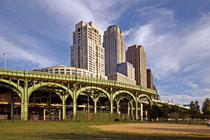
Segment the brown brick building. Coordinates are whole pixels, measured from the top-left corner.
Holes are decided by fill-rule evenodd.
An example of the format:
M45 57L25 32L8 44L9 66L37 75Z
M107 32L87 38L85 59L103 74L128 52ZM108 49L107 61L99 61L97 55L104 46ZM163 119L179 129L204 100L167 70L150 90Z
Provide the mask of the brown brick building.
M146 63L146 54L144 50L144 47L141 45L137 46L139 45L135 45L128 47L128 50L126 52L126 61L132 64L135 69L135 78L137 85L141 85L142 87L147 88L147 80Z
M147 69L147 88L153 89L153 75L151 69Z

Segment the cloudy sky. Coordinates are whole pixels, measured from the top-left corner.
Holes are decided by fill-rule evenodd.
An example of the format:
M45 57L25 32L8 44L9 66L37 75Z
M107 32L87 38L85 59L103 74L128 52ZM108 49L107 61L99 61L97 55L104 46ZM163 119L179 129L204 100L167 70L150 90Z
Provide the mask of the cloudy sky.
M93 21L99 25L101 36L103 32L109 25L115 24L119 26L125 33L126 48L131 45L136 44L140 44L144 46L147 54L147 67L152 69L155 82L162 100L167 101L173 100L173 103L180 104L190 104L188 102L198 100L201 104L205 98L210 96L210 0L117 0L29 0L0 0L0 67L4 67L3 53L6 53L7 59L7 67L13 69L22 69L31 70L59 64L70 65L70 51L69 47L72 43L72 33L74 29L74 25L80 21Z

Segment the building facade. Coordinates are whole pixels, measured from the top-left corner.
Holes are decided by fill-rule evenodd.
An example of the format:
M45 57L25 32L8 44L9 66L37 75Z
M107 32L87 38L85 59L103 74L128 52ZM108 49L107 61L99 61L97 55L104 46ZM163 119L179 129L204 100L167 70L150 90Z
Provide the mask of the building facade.
M147 88L149 88L157 91L157 89L154 83L152 70L151 69L147 69Z
M153 75L151 69L147 69L147 88L153 89Z
M96 77L100 78L105 76L105 72L104 53L104 49L101 42L101 36L98 31L99 29L97 25L91 21L92 22L87 22L81 21L75 25L75 30L73 33L73 44L71 47L71 66L81 68L86 69L95 74L96 74Z
M147 80L146 63L146 54L144 50L144 47L141 45L137 46L139 45L135 45L128 47L128 48L126 52L126 61L130 63L134 66L135 70L135 74L136 84L142 86L142 87L147 88Z
M124 34L118 26L114 25L111 26L110 25L104 33L104 37L103 35L104 40L105 58L105 73L106 75L110 74L114 72L117 72L117 64L124 62L125 62L125 47L124 38Z
M115 81L124 83L129 84L136 85L136 83L135 79L129 78L131 77L125 76L125 75L118 72L115 72L108 75L108 77L109 80L115 80Z
M83 77L91 77L96 78L97 76L96 74L85 69L73 67L69 67L64 65L60 65L56 66L48 67L40 69L36 69L35 71L46 72L58 74L74 75L77 75ZM103 79L107 79L107 77L105 76L103 77L101 78Z
M117 72L118 72L125 75L126 76L134 80L135 80L135 68L134 70L133 65L128 62L124 62L117 65Z

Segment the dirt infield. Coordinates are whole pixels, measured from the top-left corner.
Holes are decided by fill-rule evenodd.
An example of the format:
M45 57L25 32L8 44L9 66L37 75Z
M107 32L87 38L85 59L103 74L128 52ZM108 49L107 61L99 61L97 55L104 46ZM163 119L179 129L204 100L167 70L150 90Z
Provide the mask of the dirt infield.
M176 124L172 124L154 123L134 123L130 124L115 124L109 125L93 126L94 128L98 128L102 130L112 131L123 132L143 133L146 134L144 133L165 134L180 134L199 135L204 135L210 137L210 128L207 128L206 125L194 125Z

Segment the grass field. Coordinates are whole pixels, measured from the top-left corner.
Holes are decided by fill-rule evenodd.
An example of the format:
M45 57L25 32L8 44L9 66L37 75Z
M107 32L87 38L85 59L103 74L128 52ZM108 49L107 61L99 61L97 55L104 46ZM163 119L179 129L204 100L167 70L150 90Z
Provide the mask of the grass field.
M0 123L0 140L46 140L50 139L63 140L210 140L210 135L206 135L201 133L191 133L190 135L186 134L180 134L174 133L176 134L162 133L155 132L147 133L138 133L134 131L130 132L120 132L104 131L96 128L92 128L92 126L103 125L112 124L105 122L16 122L4 121ZM165 124L157 123L152 123L154 125L158 128L158 124L161 128L161 126ZM122 123L113 123L120 128L122 128ZM147 125L147 123L134 123L137 125ZM134 127L130 126L129 130ZM148 131L152 131L149 128ZM124 125L129 125L128 123ZM148 125L151 125L149 122Z

